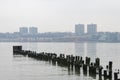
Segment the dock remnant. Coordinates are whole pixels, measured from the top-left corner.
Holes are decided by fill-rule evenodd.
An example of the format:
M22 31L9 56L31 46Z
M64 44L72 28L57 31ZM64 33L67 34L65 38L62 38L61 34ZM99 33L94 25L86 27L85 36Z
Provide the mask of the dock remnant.
M42 52L38 53L34 51L26 50L22 50L22 46L13 46L13 55L20 55L27 56L31 58L33 58L37 60L40 60L52 62L52 64L58 64L59 66L68 67L68 71L75 69L76 72L79 73L80 73L80 68L83 69L83 74L85 75L89 74L89 76L94 77L96 77L97 74L99 76L99 80L102 80L102 76L104 79L105 80L107 79L112 80L113 76L114 76L114 80L119 80L120 80L120 79L118 79L118 74L119 74L118 72L114 72L114 75L113 74L113 68L112 70L113 66L112 67L113 63L112 61L109 61L109 63L106 67L106 69L102 69L104 68L100 65L100 58L96 58L95 61L96 62L91 62L91 58L90 57L86 57L84 61L83 58L84 57L79 56L67 55L63 54L57 55L56 53L52 53Z

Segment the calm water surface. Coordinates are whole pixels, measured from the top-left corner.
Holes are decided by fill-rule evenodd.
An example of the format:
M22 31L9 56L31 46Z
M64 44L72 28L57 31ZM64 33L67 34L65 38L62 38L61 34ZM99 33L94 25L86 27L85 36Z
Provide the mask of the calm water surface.
M113 62L113 70L118 69L120 69L120 43L0 43L0 80L93 80L93 78L92 77L84 76L81 70L81 73L79 74L75 72L69 72L67 68L58 66L56 65L52 65L51 63L43 61L38 61L27 57L19 56L13 56L12 47L14 45L22 45L23 47L23 49L36 51L39 52L54 52L58 54L62 53L67 54L72 54L76 55L83 56L83 57L88 56L92 58L92 61L94 61L94 58L99 57L100 57L101 61L101 66L102 64L104 68L108 63L111 59ZM94 80L96 80L95 78Z

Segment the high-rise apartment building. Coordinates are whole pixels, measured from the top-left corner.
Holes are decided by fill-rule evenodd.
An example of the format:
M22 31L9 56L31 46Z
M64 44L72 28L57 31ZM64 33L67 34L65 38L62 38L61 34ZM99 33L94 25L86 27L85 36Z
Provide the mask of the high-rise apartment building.
M38 28L36 27L29 27L29 34L37 34L38 32Z
M76 24L75 27L75 33L77 36L82 35L85 33L84 30L84 24Z
M93 34L97 33L97 24L88 24L87 27L87 33L89 34Z
M19 33L22 34L28 34L28 28L26 27L20 27L19 29Z

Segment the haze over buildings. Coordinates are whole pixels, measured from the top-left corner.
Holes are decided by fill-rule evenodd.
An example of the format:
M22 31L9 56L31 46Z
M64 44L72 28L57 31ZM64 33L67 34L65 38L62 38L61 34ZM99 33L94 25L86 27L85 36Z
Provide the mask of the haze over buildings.
M22 34L37 34L38 32L38 28L36 27L20 27L19 29L19 33Z
M84 24L76 24L75 27L75 34L79 36L85 34Z
M74 27L73 29L74 24L78 24L79 22L85 24L91 23L93 22L97 24L99 26L98 29L100 31L107 32L105 31L120 32L120 8L120 0L0 0L0 32L14 32L21 26L38 26L38 31L43 32L69 32L74 31Z
M87 27L87 33L89 34L93 34L97 33L97 25L95 24L88 24Z
M19 33L22 34L28 34L28 28L26 27L20 27L19 29Z
M96 34L97 32L97 24L96 24L90 23L92 24L83 25L85 24L76 24L75 27L75 34L79 36L85 34L85 33L90 34ZM85 28L86 30L88 32L85 32Z
M97 29L97 24L93 24L94 23L90 24L75 24L74 29L75 29L74 31L76 32L47 32L41 33L43 32L38 32L38 28L36 27L20 27L18 32L10 33L0 33L0 42L89 42L87 41L92 42L90 41L95 42L120 42L120 32L98 32ZM87 32L85 32L85 29L87 29Z
M38 28L36 27L29 27L29 33L32 34L37 34L38 32Z

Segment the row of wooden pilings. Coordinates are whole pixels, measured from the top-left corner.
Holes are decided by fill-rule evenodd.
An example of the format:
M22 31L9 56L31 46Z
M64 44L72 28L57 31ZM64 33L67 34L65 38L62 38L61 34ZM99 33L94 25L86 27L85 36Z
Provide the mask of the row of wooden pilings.
M98 73L99 77L99 80L103 80L102 79L103 76L104 80L108 79L110 80L115 79L113 80L120 80L120 79L118 79L118 73L120 72L114 72L114 79L113 77L113 72L112 68L113 62L111 61L109 61L109 63L106 67L106 69L102 69L104 68L100 65L100 59L98 58L95 59L95 62L91 62L91 58L90 57L86 57L84 61L83 58L84 57L69 55L61 54L58 56L57 54L53 53L48 53L44 52L38 53L34 52L34 51L22 50L22 46L13 46L13 54L16 55L22 55L30 57L38 60L51 61L53 62L51 63L57 64L61 66L63 66L73 69L74 67L76 71L77 70L79 71L81 67L83 69L83 73L85 74L89 73L90 76L96 76Z

